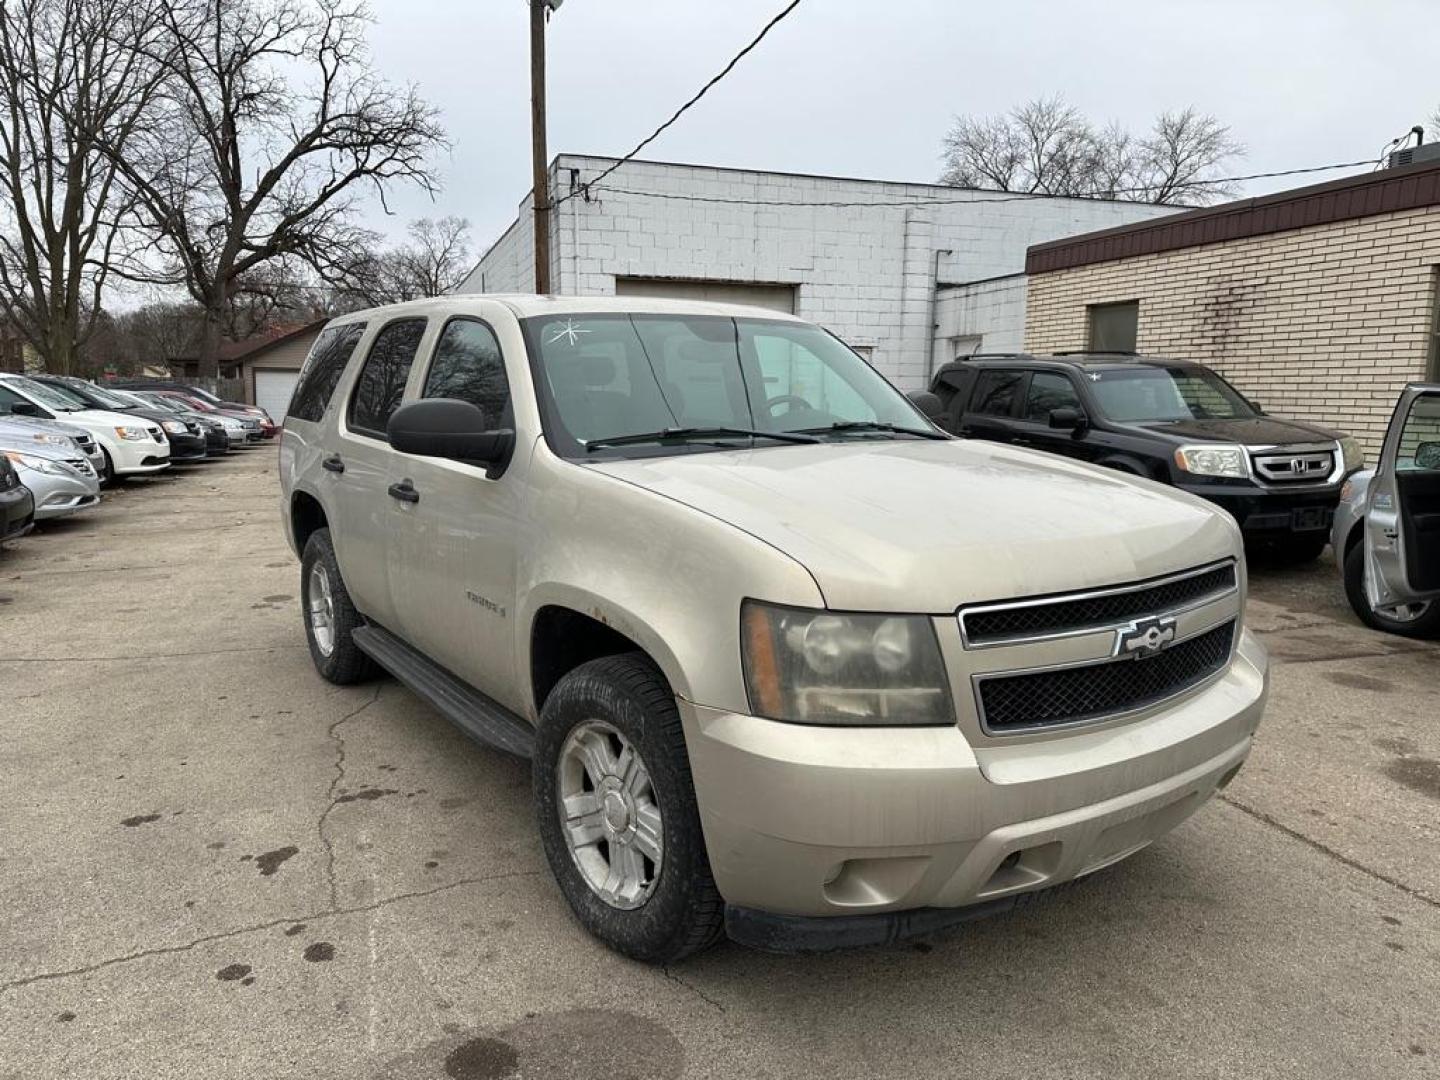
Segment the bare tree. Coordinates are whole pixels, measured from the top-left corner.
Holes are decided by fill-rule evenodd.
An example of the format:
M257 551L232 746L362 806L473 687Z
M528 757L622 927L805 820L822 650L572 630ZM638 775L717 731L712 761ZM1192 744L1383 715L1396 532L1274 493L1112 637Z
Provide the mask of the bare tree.
M446 294L458 288L470 270L469 222L463 218L449 216L439 219L418 219L409 225L409 242L388 250L368 252L350 266L335 284L336 300L348 308L375 306Z
M959 117L944 140L942 183L966 187L1050 195L1111 198L1167 204L1204 204L1232 195L1234 186L1216 182L1220 165L1243 154L1244 148L1219 121L1192 108L1160 114L1150 132L1138 138L1114 123L1099 129L1059 96L1034 100L998 117Z
M372 73L365 41L369 10L350 0L168 0L164 25L174 53L163 122L153 125L139 147L114 154L139 205L163 239L170 273L205 310L199 353L201 379L217 376L219 345L236 292L261 266L279 259L306 264L324 276L355 261L370 235L355 224L356 201L367 189L383 198L390 183L410 180L431 191L436 183L427 158L444 140L435 112L412 89L389 86Z
M99 144L125 153L144 124L159 82L164 47L158 36L161 0L3 0L0 4L0 224L0 317L15 326L52 372L70 373L96 324L108 275L124 258L131 239L132 203L116 183L117 162Z

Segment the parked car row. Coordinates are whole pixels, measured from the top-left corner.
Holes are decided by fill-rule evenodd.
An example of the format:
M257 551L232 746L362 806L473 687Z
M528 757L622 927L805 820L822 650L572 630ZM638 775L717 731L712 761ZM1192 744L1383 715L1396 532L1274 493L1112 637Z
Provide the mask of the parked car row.
M69 515L98 505L102 487L126 477L158 473L178 464L201 462L274 437L276 428L264 411L253 406L221 401L199 388L178 383L154 382L132 384L133 389L97 385L77 378L60 376L0 374L0 542L22 534L38 521Z

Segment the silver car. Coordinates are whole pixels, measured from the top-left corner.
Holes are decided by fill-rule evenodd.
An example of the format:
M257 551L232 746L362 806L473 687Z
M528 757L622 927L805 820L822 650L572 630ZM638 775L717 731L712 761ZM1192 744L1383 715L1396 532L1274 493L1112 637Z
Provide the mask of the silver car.
M26 416L0 414L0 446L22 449L35 444L63 450L78 448L80 454L98 474L104 471L104 455L94 438L83 428L61 422Z
M30 490L34 498L34 517L37 522L68 515L97 505L100 500L99 476L86 459L73 447L69 449L44 444L12 446L4 435L0 433L0 450L16 471L22 484Z
M1348 600L1360 619L1372 628L1409 637L1440 637L1440 383L1413 383L1403 390L1389 425L1377 468L1358 473L1346 483L1333 523L1332 545L1343 576Z

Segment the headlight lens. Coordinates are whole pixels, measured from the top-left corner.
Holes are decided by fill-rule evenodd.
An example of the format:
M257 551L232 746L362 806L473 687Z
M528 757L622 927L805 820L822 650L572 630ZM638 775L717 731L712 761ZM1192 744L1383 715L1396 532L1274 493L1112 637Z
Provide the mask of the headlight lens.
M936 636L928 616L912 615L856 614L778 607L748 600L742 607L742 647L746 682L752 712L770 719L820 725L886 726L891 725L942 725L954 723L953 706Z
M183 422L166 420L161 422L161 426L166 433L177 434L184 434L187 430Z
M113 429L122 440L135 441L142 441L150 438L148 433L144 428L131 426L118 426Z
M41 457L29 455L14 451L6 451L5 456L19 469L26 469L41 473L53 475L65 475L67 471L60 463Z
M1365 457L1363 449L1358 440L1353 437L1346 436L1339 439L1343 457L1344 470L1348 473L1361 469L1365 464Z
M1224 477L1247 478L1249 474L1244 447L1221 444L1201 444L1190 446L1181 446L1175 450L1174 459L1178 468L1194 475Z
M60 446L63 448L69 449L75 446L74 442L69 436L45 433L37 433L32 436L35 441L43 444Z

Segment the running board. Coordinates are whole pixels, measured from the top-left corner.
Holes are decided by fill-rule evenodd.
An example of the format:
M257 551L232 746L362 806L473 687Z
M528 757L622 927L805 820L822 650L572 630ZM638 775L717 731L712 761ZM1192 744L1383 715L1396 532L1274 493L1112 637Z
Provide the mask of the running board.
M388 631L373 623L353 630L352 639L358 648L411 690L429 703L474 740L523 759L533 758L535 735L533 727L522 718L467 684Z

